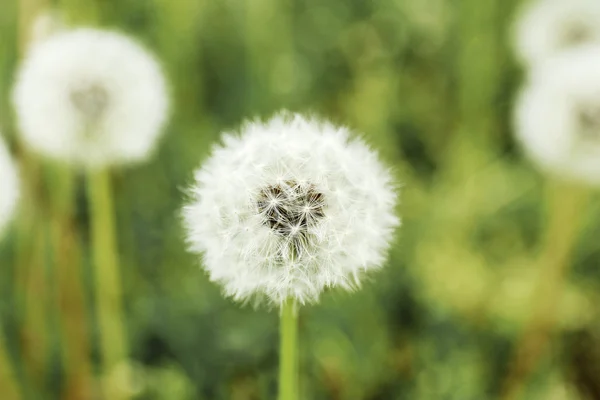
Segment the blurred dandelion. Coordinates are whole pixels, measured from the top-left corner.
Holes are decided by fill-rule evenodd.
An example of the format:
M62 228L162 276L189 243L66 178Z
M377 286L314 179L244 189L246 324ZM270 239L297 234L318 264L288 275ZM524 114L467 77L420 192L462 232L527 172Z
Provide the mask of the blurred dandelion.
M515 116L516 131L517 137L530 158L546 171L566 179L573 180L592 185L600 185L600 46L588 45L564 52L539 66L532 71L518 101Z
M19 182L16 168L4 143L0 140L0 182L1 186L0 195L0 237L12 218L14 213L19 195Z
M545 350L556 322L556 311L561 304L564 284L570 264L570 257L579 236L579 221L588 196L587 186L598 186L600 182L600 45L587 43L562 51L533 67L526 84L516 104L515 121L517 138L530 158L551 177L547 195L548 218L543 247L540 253L540 278L532 295L532 311L517 344L513 362L504 382L501 399L518 399L528 378L532 374Z
M537 0L527 4L524 8L522 15L517 24L515 35L517 55L525 65L532 66L566 49L590 42L600 42L600 2L593 0Z
M191 189L192 200L184 209L183 214L190 251L201 254L210 279L223 285L226 294L239 301L265 298L282 307L281 329L280 399L296 399L297 326L295 305L317 301L322 291L328 287L356 288L364 272L382 267L392 235L399 222L394 212L397 196L390 173L379 161L376 154L360 139L351 139L348 129L299 115L283 112L265 122L246 122L239 135L229 134L223 138L224 145L215 148L212 155L195 174L196 183Z
M100 330L103 372L107 374L126 359L128 354L123 312L115 220L109 167L140 162L149 158L155 148L168 114L168 100L166 84L157 60L140 45L125 35L103 30L84 28L60 31L55 20L46 21L42 18L39 22L40 36L47 36L33 43L18 74L13 94L13 100L23 141L33 150L47 157L84 169L87 173L87 184L91 215L90 234L95 276L97 316ZM110 392L110 388L104 387L105 394ZM126 392L120 397L128 397Z
M168 100L165 81L155 58L134 41L123 35L107 31L82 28L53 34L32 46L19 72L13 98L23 139L31 148L49 157L78 165L95 168L141 161L148 158L155 146L168 113Z

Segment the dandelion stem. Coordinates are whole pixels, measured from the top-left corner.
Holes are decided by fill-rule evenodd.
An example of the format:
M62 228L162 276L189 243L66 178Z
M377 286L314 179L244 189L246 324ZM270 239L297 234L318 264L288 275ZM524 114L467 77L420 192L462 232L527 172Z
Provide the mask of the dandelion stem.
M82 270L81 255L73 218L74 196L74 177L72 171L65 165L54 165L49 170L48 184L53 188L51 192L52 202L52 214L51 227L53 244L54 264L57 289L56 294L57 311L60 318L61 345L63 350L65 371L64 394L65 399L75 399L88 397L91 371L89 343L89 334L86 315L86 298Z
M43 233L39 228L40 208L37 192L41 183L39 163L21 142L17 142L20 162L20 169L24 192L21 197L21 213L15 223L15 266L16 302L22 314L22 323L19 327L20 340L24 347L19 349L21 362L24 369L20 392L15 398L24 397L38 386L43 378L49 346L49 340L44 317L44 308L39 305L49 300L49 289L45 277L42 258L44 242ZM14 10L18 23L18 47L21 58L25 55L31 38L31 28L34 20L49 4L48 0L19 0ZM5 365L0 369L11 370L16 374L16 365ZM0 381L0 388L8 387L7 375ZM12 398L9 393L1 393L7 398ZM10 361L6 357L1 363ZM0 347L4 347L6 343L2 342ZM5 354L9 353L5 350L0 350Z
M100 332L100 349L102 360L102 372L105 376L118 363L127 357L127 347L125 334L120 271L119 271L115 232L115 222L110 175L107 170L88 172L88 200L90 204L91 220L91 235L96 291L96 310Z
M534 371L545 351L551 336L561 298L562 287L568 270L570 254L575 244L579 227L579 221L578 217L587 196L584 188L569 186L563 183L550 184L548 195L548 222L545 245L540 256L540 271L538 283L533 295L530 319L523 331L517 345L510 371L505 381L501 398L507 400L518 399L529 377Z
M282 305L280 320L280 349L279 384L279 400L296 400L299 398L298 387L299 374L298 367L298 317L295 303L291 298Z
M49 336L45 317L46 309L39 304L47 304L50 299L44 264L45 243L44 232L39 226L34 231L34 222L26 217L20 223L17 227L16 235L17 248L15 262L16 266L17 306L23 318L20 328L20 355L23 365L25 377L22 388L24 393L30 387L38 387L42 384L45 373L46 360L49 353ZM35 210L24 206L24 209L33 210L31 214L34 218L38 216Z

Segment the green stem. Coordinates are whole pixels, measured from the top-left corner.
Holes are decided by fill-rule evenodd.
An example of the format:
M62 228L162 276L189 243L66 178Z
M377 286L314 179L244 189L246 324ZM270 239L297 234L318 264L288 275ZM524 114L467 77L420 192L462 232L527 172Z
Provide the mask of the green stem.
M576 242L580 228L580 215L587 198L587 189L557 182L549 184L548 199L548 224L546 230L545 245L540 255L539 266L540 270L539 279L532 298L531 315L518 341L510 371L505 380L502 393L500 397L505 400L512 400L520 398L529 378L535 370L546 350L556 323L564 283L566 279L570 263L569 259Z
M66 400L90 397L91 373L88 320L86 314L87 308L79 242L73 216L74 200L74 186L75 182L73 171L67 165L55 165L47 167L48 174L46 178L52 205L51 225L54 266L54 271L57 289L55 290L56 302L56 310L59 319L64 371L63 393Z
M127 347L124 323L121 283L115 235L115 217L112 199L112 189L109 171L104 170L88 172L88 200L90 204L91 220L91 237L94 274L96 289L96 310L100 332L100 350L102 357L102 372L105 378L110 371L120 362L126 360L127 354ZM115 398L116 394L108 393L105 388L105 397L110 398Z
M37 194L41 183L39 163L21 142L17 140L20 163L19 167L24 189L21 199L19 218L15 221L16 233L15 285L16 285L17 304L25 307L21 310L23 321L19 328L20 338L22 346L19 350L20 363L24 369L24 377L21 383L21 393L14 398L25 397L33 390L38 389L44 374L49 345L48 331L44 316L45 309L39 305L48 301L48 285L45 278L43 264L44 243L43 230L39 228L40 215L39 210L41 206ZM25 56L30 43L32 25L35 19L48 5L48 0L21 0L13 3L15 13L12 17L18 20L18 48L21 59ZM10 391L5 394L2 390L8 383L0 382L0 392L3 398L11 398ZM4 354L2 364L9 361L7 349L0 349L0 352ZM16 372L13 365L6 365L0 369ZM7 345L3 340L0 347Z
M283 304L281 311L280 324L280 348L279 393L279 400L297 400L299 397L299 387L298 383L299 377L298 364L298 317L295 302L290 299Z

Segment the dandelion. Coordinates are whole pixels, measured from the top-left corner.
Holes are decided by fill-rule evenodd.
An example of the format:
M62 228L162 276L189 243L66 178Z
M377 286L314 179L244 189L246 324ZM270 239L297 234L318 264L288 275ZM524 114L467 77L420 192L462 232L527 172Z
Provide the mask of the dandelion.
M109 167L140 162L149 158L157 143L168 113L168 100L164 78L157 60L135 41L121 34L102 30L83 28L61 31L57 25L46 27L41 19L39 31L42 38L32 43L18 75L13 94L13 100L23 141L31 149L49 158L85 169L90 213L90 235L95 277L98 324L102 332L100 345L103 371L110 371L128 356L123 312L120 275L115 234L115 218Z
M560 306L560 296L569 265L569 260L576 245L580 229L580 218L589 196L588 186L600 186L600 45L588 43L565 50L545 60L533 68L516 105L515 124L517 138L528 155L542 170L552 176L546 188L546 231L540 253L538 276L543 277L533 292L531 317L522 329L522 334L517 343L511 368L504 381L501 398L506 399L519 398L529 376L533 373L547 346L554 328L556 311Z
M562 178L592 185L600 185L600 46L587 45L564 52L534 69L518 101L515 115L517 137L531 159L546 171Z
M300 304L316 301L323 290L330 287L354 288L359 284L362 273L381 267L394 229L399 224L394 212L396 196L389 171L378 161L376 154L359 139L351 139L348 130L296 114L281 113L265 123L249 122L243 126L239 135L229 134L224 137L224 145L214 149L213 154L195 174L196 183L191 190L193 201L183 209L190 250L203 255L204 265L211 279L223 285L226 294L241 301L264 296L277 305L292 297Z
M14 213L19 195L19 183L17 171L15 166L4 143L0 141L0 183L1 187L0 192L0 236L5 229L12 218Z
M49 157L78 165L95 168L141 161L148 158L154 148L167 115L168 107L166 87L160 67L154 58L136 42L121 34L95 29L80 28L73 30L55 33L44 40L33 44L25 61L19 72L13 96L21 133L26 144L36 151Z
M389 171L379 161L376 154L359 139L351 138L347 129L296 114L282 113L265 122L247 122L238 134L225 135L222 146L216 147L211 156L195 175L195 184L191 189L192 200L182 211L190 250L203 256L204 266L211 280L221 284L226 294L239 301L267 298L272 304L281 305L280 400L297 400L297 325L296 304L315 302L326 288L338 287L352 289L358 286L364 273L382 267L393 232L400 222L394 213L397 197Z
M600 43L600 3L596 0L538 0L530 3L525 7L516 27L516 49L519 57L524 64L532 66L564 50L591 42Z

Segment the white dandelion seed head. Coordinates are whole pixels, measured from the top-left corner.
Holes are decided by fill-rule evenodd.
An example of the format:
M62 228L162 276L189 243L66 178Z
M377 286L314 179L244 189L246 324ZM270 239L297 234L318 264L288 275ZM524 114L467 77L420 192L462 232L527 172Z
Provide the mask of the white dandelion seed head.
M267 298L274 304L281 304L289 297L302 304L317 301L322 290L332 287L352 289L358 286L364 272L382 267L393 233L399 222L394 210L398 198L390 173L379 161L377 155L361 139L351 138L348 129L299 115L283 112L265 122L245 122L239 134L225 134L222 146L216 147L204 164L195 174L195 183L191 189L192 200L184 209L183 214L190 251L203 255L203 264L211 280L221 284L226 294L239 301Z
M600 46L589 45L567 51L539 66L533 70L526 85L519 98L515 114L516 135L528 155L545 170L561 177L593 185L600 185Z
M566 49L591 42L600 43L600 1L596 0L537 0L526 4L517 23L515 31L516 50L519 57L524 64L530 67Z
M17 170L7 149L4 143L0 139L0 238L11 220L15 211L19 194L19 183Z
M49 157L88 167L103 167L109 165L138 162L148 158L155 147L168 113L168 99L165 82L160 67L155 58L134 41L121 34L93 29L77 29L55 34L32 47L19 73L13 96L21 134L29 147Z

